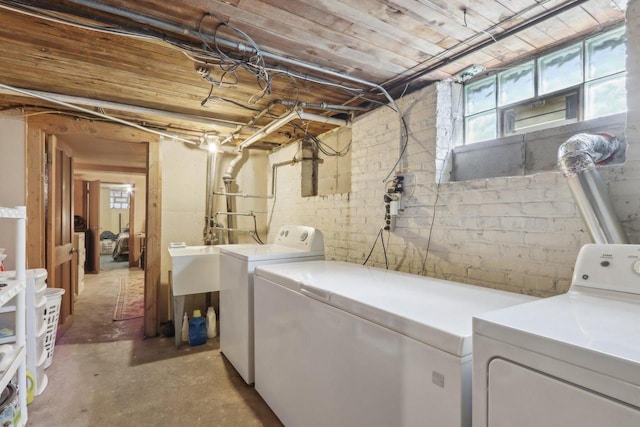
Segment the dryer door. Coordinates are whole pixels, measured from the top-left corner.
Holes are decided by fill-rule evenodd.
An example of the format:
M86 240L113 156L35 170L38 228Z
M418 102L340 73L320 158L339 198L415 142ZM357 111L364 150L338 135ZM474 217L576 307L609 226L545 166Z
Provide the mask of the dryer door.
M532 369L501 359L494 359L489 366L488 409L488 426L495 427L501 426L508 427L516 426L523 427L543 426L547 427L562 426L600 427L604 426L631 427L640 426L640 408L630 406Z

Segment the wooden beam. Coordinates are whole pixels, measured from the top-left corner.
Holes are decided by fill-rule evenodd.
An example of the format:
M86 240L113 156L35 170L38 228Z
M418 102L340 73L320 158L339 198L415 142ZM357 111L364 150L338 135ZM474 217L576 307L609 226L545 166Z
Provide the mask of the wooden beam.
M36 268L45 268L45 202L44 198L45 166L45 133L40 129L31 127L27 125L25 170L26 180L27 236L26 242L27 268L31 269Z
M149 143L147 174L146 235L145 260L145 294L144 331L145 337L153 337L158 335L159 328L158 305L161 270L161 207L162 202L161 157L160 142L154 141Z
M137 174L144 175L146 172L146 168L131 167L123 166L116 166L95 164L79 163L75 163L75 172L80 173L84 171L89 171L112 172L130 174Z
M85 120L77 120L73 118L49 115L37 115L39 116L30 117L28 121L30 126L42 129L46 134L65 135L84 135L98 137L102 139L107 139L138 143L142 143L151 139L156 139L157 137L143 131L117 124L108 123Z

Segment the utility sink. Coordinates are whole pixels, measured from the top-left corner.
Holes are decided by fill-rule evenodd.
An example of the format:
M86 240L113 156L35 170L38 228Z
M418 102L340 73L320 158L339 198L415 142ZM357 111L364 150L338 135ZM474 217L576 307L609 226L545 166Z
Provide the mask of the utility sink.
M173 245L168 248L171 260L172 291L174 296L180 296L201 293L211 292L220 290L219 276L219 254L217 246L187 246Z

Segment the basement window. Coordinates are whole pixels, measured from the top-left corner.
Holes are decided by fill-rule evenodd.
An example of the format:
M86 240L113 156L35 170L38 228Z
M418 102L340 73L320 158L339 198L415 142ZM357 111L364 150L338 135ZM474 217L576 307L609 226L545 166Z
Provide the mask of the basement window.
M463 88L464 144L451 150L451 182L505 176L521 176L557 169L557 151L560 145L573 135L584 132L607 132L623 139L626 126L626 40L624 27L619 27L564 46L490 75L466 83ZM622 153L613 163L622 163L625 157Z
M126 189L110 189L110 209L129 209L129 196L130 192Z
M495 74L465 84L464 90L465 128L465 145L494 139L616 114L626 111L625 67L626 51L625 27L620 27L535 58Z

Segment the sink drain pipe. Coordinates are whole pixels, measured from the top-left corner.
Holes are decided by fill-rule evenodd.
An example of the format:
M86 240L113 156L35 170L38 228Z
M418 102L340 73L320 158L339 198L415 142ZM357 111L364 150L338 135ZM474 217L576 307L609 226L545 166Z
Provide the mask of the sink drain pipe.
M613 208L604 183L595 165L604 162L611 158L619 148L620 144L616 137L606 134L588 134L584 133L575 135L560 146L558 153L558 164L565 177L576 202L582 217L594 242L600 244L627 244L629 241Z

